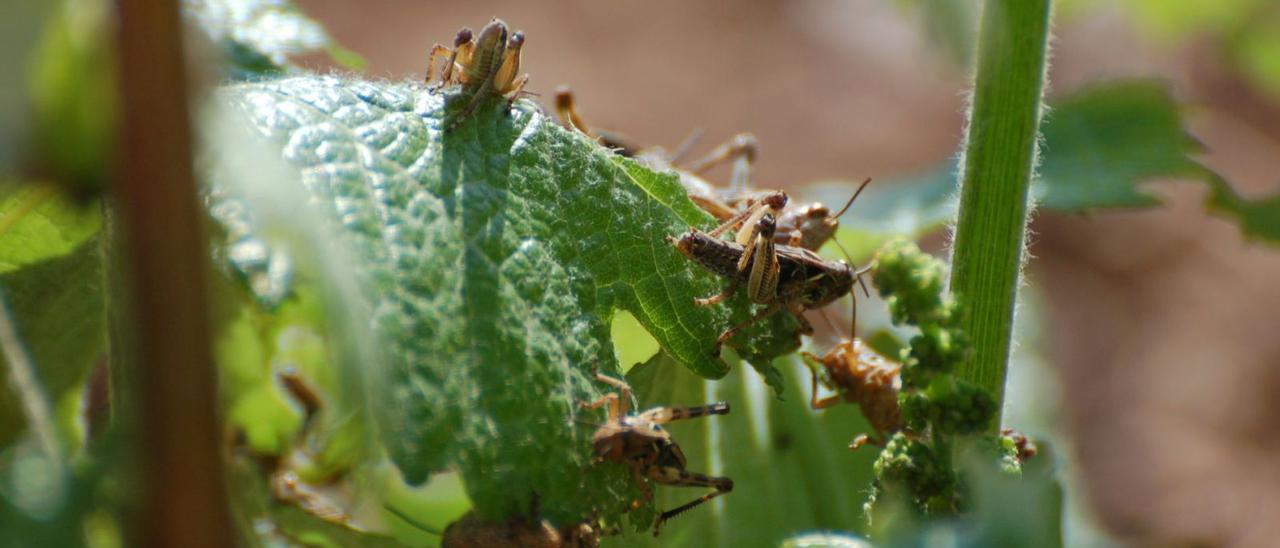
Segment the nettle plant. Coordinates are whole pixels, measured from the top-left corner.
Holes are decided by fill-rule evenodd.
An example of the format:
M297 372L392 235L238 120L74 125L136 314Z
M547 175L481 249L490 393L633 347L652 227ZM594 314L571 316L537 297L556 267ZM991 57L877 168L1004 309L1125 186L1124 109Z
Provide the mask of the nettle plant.
M628 545L652 542L648 534L659 515L699 495L671 484L713 487L724 494L666 524L658 542L720 545L778 543L813 528L909 540L939 517L976 542L1015 535L1022 541L1060 543L1058 502L1047 455L1029 461L1026 439L1002 431L1001 415L1027 218L1032 205L1069 213L1104 207L1150 206L1158 201L1135 185L1165 175L1205 180L1212 190L1211 208L1239 219L1246 235L1280 240L1270 219L1276 202L1249 202L1190 158L1195 143L1184 134L1176 107L1157 81L1117 82L1058 99L1048 116L1042 102L1050 17L1049 1L987 0L982 18L970 119L961 162L921 178L876 184L843 216L833 242L819 251L778 250L771 224L790 210L743 201L740 222L763 229L718 243L751 258L725 263L749 290L705 307L726 280L698 268L669 239L712 230L727 218L690 196L683 174L624 156L585 133L581 120L561 122L522 95L521 52L535 54L534 42L495 22L474 34L460 31L452 47L431 52L446 61L442 85L366 80L355 74L313 74L292 65L288 56L318 49L353 63L354 55L334 45L321 28L282 2L184 2L188 22L221 52L221 83L198 105L198 197L207 217L218 407L225 429L230 505L241 535L267 543L275 539L364 544L520 541L584 545L621 536ZM0 283L9 299L0 333L16 389L1 400L0 441L45 457L54 471L86 496L69 496L47 509L41 521L23 517L32 501L18 497L13 522L54 539L118 519L128 497L115 488L136 412L90 413L87 422L69 410L109 378L111 406L144 413L129 400L147 386L123 340L167 337L164 324L135 334L124 305L125 243L115 222L119 203L102 194L103 165L68 165L51 171L59 186L23 186L0 203ZM794 265L864 265L906 343L887 333L848 341L876 357L881 408L889 418L868 423L854 404L815 413L819 372L807 370L798 353L803 315L776 314L749 321L763 307L804 308L787 287L810 288ZM110 78L95 58L55 38L67 34L67 20L53 19L40 85L78 87L86 78ZM62 128L87 148L81 158L105 157L110 119L70 127L56 125L81 107L49 93L36 124ZM954 222L949 284L945 265L908 242ZM856 189L855 183L802 189L798 194L840 204ZM622 410L659 408L637 416L583 406L607 402L625 373ZM861 449L850 452L847 439L861 432L881 434ZM30 154L47 165L60 166L60 156L38 146ZM654 425L707 413L713 416L659 430ZM1043 505L1018 504L1011 491L1041 498ZM828 386L841 363L822 359ZM1013 515L1035 527L1000 528Z

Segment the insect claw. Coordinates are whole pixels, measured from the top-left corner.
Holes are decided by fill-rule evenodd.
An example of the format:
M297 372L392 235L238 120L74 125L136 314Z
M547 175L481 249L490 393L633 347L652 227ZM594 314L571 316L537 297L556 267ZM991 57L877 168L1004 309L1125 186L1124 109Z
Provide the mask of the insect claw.
M849 450L856 450L862 446L870 442L870 439L868 435L864 433L865 434L859 434L853 438L852 442L848 445Z

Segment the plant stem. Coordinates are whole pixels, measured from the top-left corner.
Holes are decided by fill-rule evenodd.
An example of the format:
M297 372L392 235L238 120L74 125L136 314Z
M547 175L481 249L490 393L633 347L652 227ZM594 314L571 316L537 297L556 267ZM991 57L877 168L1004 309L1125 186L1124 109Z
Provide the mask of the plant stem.
M221 457L223 453L216 412L216 379L213 367L207 299L207 242L200 223L205 218L199 206L193 169L188 92L178 3L152 0L122 0L117 3L119 20L118 45L123 114L114 195L124 240L124 262L132 308L131 337L137 363L112 363L112 367L125 368L131 389L117 392L137 397L133 434L141 436L141 467L136 477L143 482L140 513L133 516L138 537L128 544L147 546L233 546Z
M1035 165L1046 65L1051 0L987 0L984 6L977 52L977 69L962 172L959 218L955 233L952 260L951 291L963 306L958 325L971 337L975 354L958 368L958 375L989 390L999 405L1002 401L1011 339L1019 273L1021 267L1028 206L1028 191Z

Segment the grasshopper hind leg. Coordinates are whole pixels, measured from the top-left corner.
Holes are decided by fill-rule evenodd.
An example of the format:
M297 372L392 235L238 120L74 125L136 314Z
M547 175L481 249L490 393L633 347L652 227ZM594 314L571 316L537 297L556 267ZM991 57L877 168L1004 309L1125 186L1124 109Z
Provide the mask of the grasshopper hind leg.
M736 292L738 283L731 284L724 290L718 294L703 298L695 298L693 303L697 306L711 306L722 302L732 297Z
M709 405L686 407L662 407L651 409L639 415L640 420L659 424L663 424L675 421L691 419L711 415L721 415L730 413L730 405L726 402L718 402Z
M666 521L713 499L718 496L731 492L735 486L732 479L725 477L713 477L698 473L670 467L661 467L649 470L649 477L655 481L667 485L697 487L712 487L714 490L676 508L662 512L654 526L654 536L659 536L662 526Z

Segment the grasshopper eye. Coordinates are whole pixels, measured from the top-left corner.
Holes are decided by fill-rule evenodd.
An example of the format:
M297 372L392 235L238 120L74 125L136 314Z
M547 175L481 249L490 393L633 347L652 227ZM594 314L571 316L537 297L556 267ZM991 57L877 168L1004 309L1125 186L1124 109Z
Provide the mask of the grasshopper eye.
M762 232L775 230L776 226L776 221L772 214L766 214L761 217L756 226Z
M510 38L508 43L508 47L513 48L518 48L522 46L525 40L525 37L522 31L516 31Z
M777 191L766 196L761 200L763 204L776 210L780 210L786 206L788 202L788 197L784 191Z

